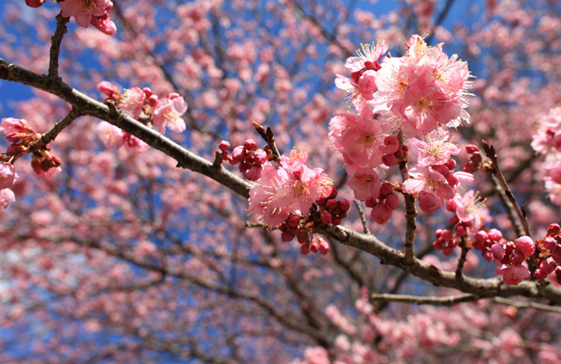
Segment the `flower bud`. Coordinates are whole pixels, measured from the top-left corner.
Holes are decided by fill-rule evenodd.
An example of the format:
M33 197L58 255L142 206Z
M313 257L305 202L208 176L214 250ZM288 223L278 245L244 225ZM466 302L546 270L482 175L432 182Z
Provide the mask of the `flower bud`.
M555 268L554 265L547 261L543 261L540 265L540 269L547 275L553 272Z
M323 223L328 225L332 223L333 220L332 217L331 213L327 212L329 211L324 210L321 214L321 219Z
M395 155L393 154L387 154L382 157L382 161L386 166L391 167L397 164L397 159Z
M504 258L505 252L505 251L502 245L497 243L491 247L491 251L495 260L499 262Z
M293 240L294 236L291 232L286 231L281 234L281 238L283 242L288 242L292 240Z
M556 235L560 233L561 233L561 226L558 224L550 224L547 230L548 235Z
M230 143L228 141L222 140L219 145L219 149L224 152L228 151L231 147Z
M393 193L390 193L386 198L386 206L391 210L396 210L399 206L399 200L397 195Z
M490 239L496 242L500 241L503 237L502 232L496 229L492 229L487 232L487 233Z
M386 196L393 192L394 189L392 184L386 182L382 184L380 192L383 196Z
M338 205L337 201L333 199L328 199L326 203L326 207L329 209L335 209Z
M441 235L440 237L445 241L450 241L453 237L453 233L449 230L443 230Z
M450 159L445 163L445 167L446 165L450 171L455 169L457 165L456 161L454 159Z
M249 151L253 150L257 148L257 144L255 140L251 139L247 139L244 143L244 149L249 150Z
M338 205L341 210L345 212L349 211L350 207L350 203L345 199L341 199L338 201Z
M486 250L482 252L482 256L485 260L490 261L492 260L493 256L492 252L490 250Z
M533 255L535 251L535 245L533 241L530 237L526 236L522 236L515 241L516 246L524 256L529 257Z
M540 269L536 269L534 273L535 278L539 280L545 280L543 279L547 278L547 274L542 270Z
M456 211L457 207L457 205L455 201L453 200L447 200L446 203L446 207L447 211L454 212Z
M473 154L475 152L479 152L479 148L476 146L471 144L466 146L466 150L468 154Z
M547 236L543 241L543 246L551 252L555 251L557 248L557 243L555 239L550 236Z
M449 246L447 246L442 249L442 253L446 256L450 256L453 252L453 248Z
M525 259L524 255L518 252L515 252L511 257L511 262L513 266L518 266L522 264L522 263Z
M476 234L475 237L477 241L483 242L489 238L488 234L483 230L479 230Z

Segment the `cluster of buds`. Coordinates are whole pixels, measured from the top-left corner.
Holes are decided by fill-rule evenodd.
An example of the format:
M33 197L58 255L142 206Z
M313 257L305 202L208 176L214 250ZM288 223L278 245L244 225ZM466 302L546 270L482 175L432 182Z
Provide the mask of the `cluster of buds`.
M551 273L555 271L558 281L561 281L561 227L557 224L551 224L548 228L546 237L542 240L537 240L536 244L540 252L539 256L535 262L539 268L535 270L534 275L538 280L543 280ZM548 257L552 257L553 261L547 261Z
M315 253L319 252L320 254L325 255L329 252L330 248L328 243L320 237L313 234L314 226L314 222L309 222L311 216L302 216L294 214L291 214L283 223L279 225L279 230L282 232L281 237L282 241L287 242L292 241L296 235L298 241L301 245L301 254L306 255L311 252Z
M58 157L55 156L49 146L47 146L38 150L33 152L31 165L34 171L37 175L46 176L50 176L56 172L60 171L61 161Z
M444 229L436 229L435 234L437 240L432 243L433 247L438 250L441 250L444 255L448 256L452 254L453 250L458 244L458 239L457 241L458 236L455 236L450 230Z
M471 144L466 146L466 150L470 157L467 164L463 169L463 172L474 173L483 168L483 159L480 150L477 146Z
M260 179L263 171L263 166L268 160L268 154L263 150L258 148L255 140L251 139L247 139L242 146L235 147L230 156L228 152L231 146L229 142L223 140L219 145L219 149L221 150L221 157L223 161L227 160L233 165L239 164L239 169L241 173L245 174L246 178L251 181L256 181Z
M391 167L402 161L407 155L409 148L404 144L400 149L398 139L394 136L385 136L384 142L384 146L379 148L384 154L382 157L382 161L385 166Z
M486 260L491 261L495 255L492 249L493 246L498 244L503 237L502 232L496 229L491 229L486 232L483 230L478 231L475 235L475 239L472 243L473 247L474 248L482 252L482 257Z
M399 200L397 195L393 192L394 188L392 184L386 182L382 184L378 198L373 198L366 201L365 203L367 207L372 208L371 217L376 223L381 224L385 224L392 217L393 211L399 207Z
M348 212L350 208L350 204L347 199L334 200L337 196L337 189L333 187L330 196L326 198L326 197L319 198L316 202L318 206L321 220L324 224L329 225L338 226L341 222L347 215L347 210Z
M0 125L0 130L6 134L6 139L12 143L8 148L6 154L0 154L1 159L7 161L13 160L28 154L33 144L40 140L42 135L36 132L29 126L25 120L12 118L3 118ZM36 174L44 176L49 176L60 170L61 161L53 153L48 144L43 147L33 150L32 167Z

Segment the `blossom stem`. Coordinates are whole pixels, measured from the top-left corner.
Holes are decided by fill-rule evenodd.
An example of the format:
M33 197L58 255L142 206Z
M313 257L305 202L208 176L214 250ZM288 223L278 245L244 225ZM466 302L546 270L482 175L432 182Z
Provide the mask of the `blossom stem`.
M67 30L66 24L69 22L70 18L65 18L59 13L56 17L57 22L57 26L54 34L51 39L50 58L49 64L48 77L53 78L58 78L59 74L58 70L59 66L58 60L59 58L60 50L62 39Z
M365 234L370 235L371 235L371 232L369 228L368 227L364 212L360 201L358 199L354 199L354 202L356 206L360 216L364 230Z
M460 241L461 253L455 273L456 275L456 280L460 281L463 280L463 275L462 271L465 263L466 262L467 254L469 250L466 245L466 241L465 237L462 237Z
M417 214L415 206L415 199L413 195L404 193L404 197L406 206L406 225L405 248L405 265L412 265L415 259L414 244L416 225L415 219ZM405 157L400 161L399 165L402 181L405 182L409 177L407 165L407 158ZM404 138L402 129L398 134L399 148L403 147L403 140Z
M522 225L524 234L517 232L519 237L525 235L531 237L528 221L526 217L522 212L518 204L514 195L509 188L506 180L499 166L498 162L498 158L496 153L494 147L490 145L483 141L483 147L486 154L488 158L492 160L493 166L492 173L499 183L504 190L504 194L507 196L511 203L518 216L518 218Z

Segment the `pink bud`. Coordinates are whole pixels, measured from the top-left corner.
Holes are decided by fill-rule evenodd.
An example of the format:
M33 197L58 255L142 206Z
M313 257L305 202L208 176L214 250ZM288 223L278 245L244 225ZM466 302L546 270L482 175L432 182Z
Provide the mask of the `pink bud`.
M448 246L452 247L450 248L454 248L458 245L458 241L455 239L451 240L448 244Z
M446 177L446 179L450 185L450 186L455 187L459 184L460 181L459 180L454 174L451 173L444 177Z
M336 200L332 199L328 199L326 203L326 207L329 209L335 209L338 205Z
M456 211L457 207L457 205L455 201L453 200L447 200L446 203L446 207L447 211L454 212Z
M556 263L561 264L561 251L560 253L558 248L556 251L552 252L551 251L551 256Z
M449 221L451 225L455 225L458 224L459 220L460 219L456 216L455 216L451 218L450 219Z
M296 215L291 215L287 220L287 224L292 227L296 227L299 226L300 220L300 216Z
M504 258L505 252L505 251L502 245L497 243L491 247L491 251L495 260L499 262Z
M350 207L350 203L345 199L340 199L338 202L339 207L343 212L349 211Z
M484 242L489 239L489 237L487 233L483 230L480 230L476 233L475 237L477 241Z
M385 204L378 204L373 207L373 208L371 212L371 217L376 223L380 224L384 224L388 222L392 215L392 211L385 206Z
M308 231L304 231L306 230L302 231L297 235L298 241L300 244L304 244L308 242L309 240L309 235Z
M391 167L397 164L397 159L395 155L393 154L387 154L382 157L382 161L386 166Z
M386 182L382 184L381 189L380 191L383 196L386 196L393 192L394 189L392 184Z
M484 244L483 243L483 242L478 241L474 241L473 243L473 247L478 250L481 251L483 251L485 248Z
M500 241L503 237L502 232L496 229L492 229L487 232L487 233L490 239L496 242Z
M442 229L438 229L435 231L435 235L437 238L441 236L441 235L444 230Z
M555 268L553 264L552 264L548 261L543 261L540 265L540 269L547 275L553 272Z
M366 207L371 208L373 208L377 204L375 199L370 199L366 201L365 202Z
M524 263L525 258L523 254L517 252L513 254L511 258L511 262L513 266L518 266L522 264L523 261Z
M308 244L302 244L301 247L301 254L304 255L308 255L310 251L310 245Z
M148 99L148 103L151 107L155 108L157 107L159 103L159 99L157 95L151 95Z
M431 213L437 210L443 206L443 201L441 197L437 196L432 193L429 193L422 191L419 196L419 206L421 210L427 213Z
M337 196L338 192L336 188L332 186L331 191L329 198L335 199Z
M466 235L467 233L467 232L464 226L460 225L457 225L455 230L456 234L458 237L462 237Z
M325 255L329 253L330 247L328 243L322 239L319 246L319 251L321 255Z
M444 247L443 246L442 242L441 242L437 240L438 241L434 241L433 244L432 244L435 249L440 250Z
M263 165L267 160L267 156L266 152L260 149L259 149L250 154L245 158L248 163L252 163L258 165Z
M151 97L153 94L152 90L148 87L143 88L142 90L146 97L147 98Z
M548 235L556 235L560 233L561 233L561 226L558 224L550 224L547 230Z
M444 176L445 177L446 177L450 174L450 170L446 166L442 165L434 165L436 166L432 166L432 169L438 172Z
M332 223L332 214L325 210L321 213L321 219L323 223L328 225Z
M228 151L231 147L230 143L228 141L222 140L219 145L219 149L224 152Z
M247 139L244 143L244 148L247 150L253 150L257 148L257 144L255 140L251 139Z
M539 280L545 280L543 279L547 278L547 274L542 270L540 269L536 269L534 273L534 276Z
M445 241L450 241L453 237L453 233L449 230L443 230L441 236L441 238Z
M555 251L557 248L557 243L555 239L550 236L547 236L543 241L543 246L551 252Z
M466 148L467 153L472 154L479 151L479 148L477 146L473 145L469 144L471 145L467 145Z
M399 142L396 136L387 136L384 140L384 147L380 147L380 149L383 153L388 154L392 154L396 152L399 148Z
M442 253L446 256L450 256L453 252L453 248L449 246L447 246L442 249Z
M293 234L287 231L288 232L283 232L281 236L282 241L287 242L293 240L294 236Z
M445 164L448 168L450 171L455 169L455 168L457 165L456 161L453 159L449 159Z
M515 245L520 251L523 254L527 257L529 257L533 255L535 251L535 245L533 241L530 237L526 236L522 236L515 241Z
M40 7L46 0L25 0L26 5L30 6L28 7L36 8Z
M490 250L486 250L482 252L482 256L485 260L490 261L492 260L493 256L492 252Z
M106 81L101 81L103 82L98 83L97 88L99 91L108 96L112 96L115 93L119 93L119 91L116 86L112 85L110 82Z
M242 146L235 147L231 155L232 157L231 164L235 165L243 161L244 157L244 150Z
M246 178L251 181L256 181L260 179L262 174L263 168L260 166L256 165L248 169L245 173Z
M386 207L390 209L391 210L396 210L399 206L399 201L398 196L393 193L390 193L386 198Z

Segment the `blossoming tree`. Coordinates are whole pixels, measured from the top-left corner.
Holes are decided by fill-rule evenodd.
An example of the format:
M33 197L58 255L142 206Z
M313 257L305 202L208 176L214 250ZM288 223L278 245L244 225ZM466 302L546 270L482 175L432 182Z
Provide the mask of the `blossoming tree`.
M5 138L0 159L1 355L2 362L135 362L276 363L479 362L560 362L561 267L560 186L561 121L558 64L561 30L559 1L492 1L468 6L452 0L408 0L381 16L376 5L365 6L355 1L197 1L14 0L4 5L0 62L0 91L23 85L34 92L3 109L0 130ZM453 34L445 27L451 11L467 10L474 19L457 19Z

